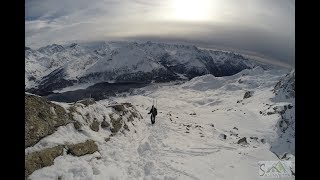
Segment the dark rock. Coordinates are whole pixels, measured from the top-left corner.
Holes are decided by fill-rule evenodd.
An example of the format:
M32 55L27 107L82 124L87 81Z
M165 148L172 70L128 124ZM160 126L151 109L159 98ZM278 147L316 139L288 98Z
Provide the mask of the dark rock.
M244 99L252 97L254 92L252 91L246 91L243 98Z
M239 130L237 129L239 128L235 127L232 129Z
M276 112L267 112L267 116L268 115L276 114Z
M102 129L103 128L107 128L111 126L110 125L107 121L103 120L101 124Z
M79 131L81 131L82 124L80 122L76 121L73 123L75 129Z
M258 139L258 137L250 137L250 139L253 139L257 141Z
M63 146L55 146L57 147L48 148L40 151L34 152L25 156L25 175L26 177L33 173L36 170L45 167L53 165L54 159L59 156L63 154Z
M94 120L90 126L90 129L96 132L100 131L99 130L100 123L96 120Z
M247 140L246 137L242 137L244 138L239 139L237 143L240 144L247 144Z
M266 140L265 139L261 139L261 141L264 145L266 142Z
M190 113L190 115L196 115L195 111L194 113Z
M227 137L225 134L221 134L220 133L219 138L224 139L228 138Z
M72 145L68 145L68 153L69 153L75 156L82 156L88 154L92 154L97 151L98 151L98 147L94 141L92 140L88 140L84 142Z
M131 107L135 107L130 103L124 103L122 104L128 108Z
M212 124L209 126L214 127L214 124Z
M123 121L121 117L120 117L116 119L114 118L112 114L109 114L111 121L112 126L110 130L111 130L112 133L116 133L121 129Z
M110 137L108 137L104 139L106 140L104 141L108 142L110 139Z
M121 112L125 112L126 110L124 106L125 105L120 104L118 105L113 105L112 108L116 111Z
M130 130L127 124L124 124L123 128L129 131L130 131Z

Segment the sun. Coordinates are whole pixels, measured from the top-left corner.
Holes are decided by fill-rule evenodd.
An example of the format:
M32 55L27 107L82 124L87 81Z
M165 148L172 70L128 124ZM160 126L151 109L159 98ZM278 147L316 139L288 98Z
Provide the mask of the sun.
M210 9L211 1L209 0L174 0L172 1L173 11L173 18L182 21L204 21L209 19L210 17Z

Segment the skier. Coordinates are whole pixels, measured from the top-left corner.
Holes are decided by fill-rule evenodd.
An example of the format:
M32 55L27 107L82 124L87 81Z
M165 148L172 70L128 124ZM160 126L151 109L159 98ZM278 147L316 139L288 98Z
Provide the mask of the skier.
M153 125L155 122L155 118L157 114L157 110L154 106L153 104L150 111L148 114L151 114L151 121Z

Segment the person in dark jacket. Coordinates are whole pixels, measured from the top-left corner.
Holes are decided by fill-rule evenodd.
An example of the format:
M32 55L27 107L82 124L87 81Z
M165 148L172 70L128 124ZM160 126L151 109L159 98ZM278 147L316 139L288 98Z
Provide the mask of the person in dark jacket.
M150 111L148 114L151 114L151 123L154 124L155 122L155 118L157 114L157 110L154 106L153 104Z

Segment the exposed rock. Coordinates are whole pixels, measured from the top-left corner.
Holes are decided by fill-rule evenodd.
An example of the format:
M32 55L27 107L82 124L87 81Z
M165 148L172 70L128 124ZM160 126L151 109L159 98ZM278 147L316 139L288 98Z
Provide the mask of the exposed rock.
M287 99L291 98L295 98L295 70L292 70L292 71L280 80L275 86L273 90L273 91L276 95L277 96L282 96L286 98Z
M57 147L48 148L40 151L34 152L25 156L25 175L26 177L33 173L36 170L45 167L53 165L54 161L55 158L63 154L63 146L55 146Z
M90 129L96 132L100 131L99 130L99 127L100 125L98 121L96 120L94 120L90 126Z
M122 112L126 112L127 111L124 106L123 104L118 104L120 105L113 105L112 107L115 111Z
M252 91L246 91L243 98L244 99L252 97L254 92Z
M225 134L221 134L220 133L219 138L224 139L228 138L227 137Z
M107 121L103 120L105 121L102 121L101 126L102 128L106 128L110 127L110 125Z
M266 142L266 140L265 139L261 139L261 141L264 145Z
M110 137L108 137L104 139L106 140L104 141L108 142L110 139Z
M122 104L128 108L129 107L135 107L130 103L124 103Z
M194 112L192 113L189 114L191 115L196 115L196 113Z
M242 137L244 138L239 139L237 143L240 144L247 144L247 142L246 137Z
M91 105L95 103L95 100L92 98L86 98L88 99L84 99L76 102L78 103L85 104L83 105L87 106Z
M268 115L276 114L276 112L267 112L267 116Z
M253 139L257 141L258 139L258 137L250 137L250 139Z
M92 140L88 140L84 142L72 145L68 145L68 153L69 153L75 156L82 156L88 154L92 154L97 151L98 151L98 147L94 141Z
M291 159L295 157L291 154L289 153L284 153L284 154L281 158L281 160L290 160Z
M44 98L32 95L25 94L25 147L33 146L43 138L55 132L59 126L63 126L71 122L70 115L66 112L64 108L58 105L48 101Z
M83 130L81 129L82 125L80 122L76 121L73 123L75 129L79 131Z
M129 131L130 131L130 130L127 124L124 124L123 128L124 126L124 130L125 129Z
M239 128L235 127L232 129L239 130L237 129Z
M212 124L209 126L214 127L214 124Z
M109 114L111 121L112 126L110 130L111 130L112 133L116 133L121 129L122 125L122 118L120 117L116 119L114 118L112 114Z

